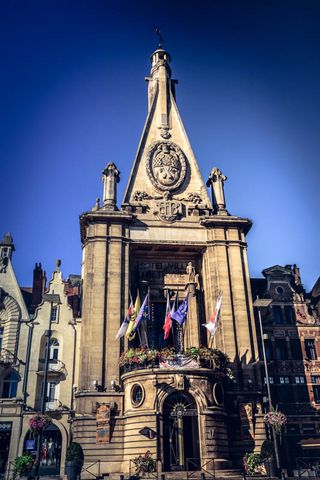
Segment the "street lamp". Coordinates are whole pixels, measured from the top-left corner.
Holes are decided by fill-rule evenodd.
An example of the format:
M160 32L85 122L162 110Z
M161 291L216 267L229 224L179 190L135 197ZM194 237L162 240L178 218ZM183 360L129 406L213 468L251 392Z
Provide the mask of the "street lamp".
M272 302L272 299L260 299L259 296L252 305L258 309L259 325L261 339L263 358L266 380L268 401L270 411L273 408L272 401L268 369L264 340L263 328L262 323L261 313L261 309L269 307ZM272 433L275 452L277 468L280 473L282 479L282 474L280 465L280 461L277 438L274 427L272 425Z

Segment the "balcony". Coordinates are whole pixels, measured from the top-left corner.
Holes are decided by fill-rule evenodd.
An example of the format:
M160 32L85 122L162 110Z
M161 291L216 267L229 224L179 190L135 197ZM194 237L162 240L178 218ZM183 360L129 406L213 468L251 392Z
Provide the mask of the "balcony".
M20 361L16 355L10 351L6 349L2 348L0 351L0 367L3 371L4 370L9 367L18 367L21 362Z
M48 368L47 372L49 376L65 376L66 374L66 370L65 365L62 361L53 359L50 359L48 363ZM44 375L45 371L45 360L41 359L40 358L37 374L40 375Z
M63 410L64 408L60 400L56 399L49 400L51 401L46 402L45 407L46 412L50 412L59 411Z
M213 370L214 372L223 376L228 376L232 375L228 363L228 359L225 354L215 349L210 349L205 347L195 348L191 347L182 353L177 353L173 348L166 348L161 350L137 348L131 348L126 352L121 355L120 362L120 369L121 375L137 370L148 369L164 369L168 370L195 369L200 369L204 368Z

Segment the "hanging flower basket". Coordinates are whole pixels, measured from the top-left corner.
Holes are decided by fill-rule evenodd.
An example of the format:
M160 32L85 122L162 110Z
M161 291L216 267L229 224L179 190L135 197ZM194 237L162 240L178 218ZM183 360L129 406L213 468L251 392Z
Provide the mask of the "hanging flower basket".
M286 415L281 412L277 410L271 410L271 411L267 413L264 417L264 422L268 425L269 425L275 430L276 434L280 434L283 427L287 422L287 418Z
M30 419L29 422L30 430L35 433L38 433L48 427L52 422L51 418L49 416L45 415L38 414Z

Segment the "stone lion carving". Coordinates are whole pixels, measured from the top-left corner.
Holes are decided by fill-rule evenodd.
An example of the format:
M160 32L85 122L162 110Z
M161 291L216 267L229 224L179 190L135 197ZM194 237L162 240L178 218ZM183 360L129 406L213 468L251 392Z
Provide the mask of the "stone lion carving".
M187 167L187 161L181 149L175 144L169 141L160 141L151 145L148 151L146 159L146 167L148 176L154 187L162 191L173 191L178 189L185 180Z

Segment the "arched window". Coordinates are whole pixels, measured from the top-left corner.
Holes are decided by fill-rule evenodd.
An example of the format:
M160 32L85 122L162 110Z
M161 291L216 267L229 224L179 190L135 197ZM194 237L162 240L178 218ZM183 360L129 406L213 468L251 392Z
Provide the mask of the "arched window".
M56 338L52 338L50 339L49 356L49 360L58 360L59 358L59 350L60 346L59 342Z
M11 398L16 397L17 393L17 388L20 377L16 372L12 371L4 378L2 396L2 398Z

